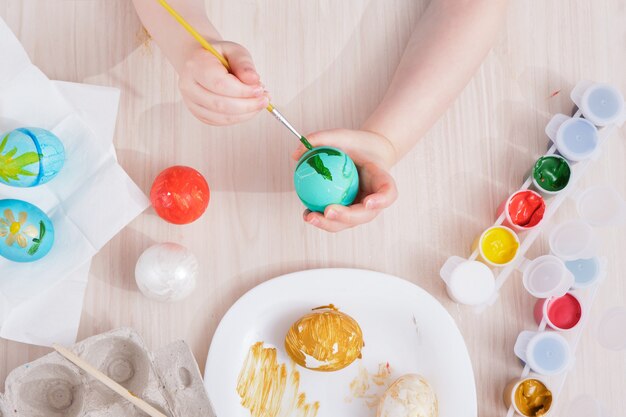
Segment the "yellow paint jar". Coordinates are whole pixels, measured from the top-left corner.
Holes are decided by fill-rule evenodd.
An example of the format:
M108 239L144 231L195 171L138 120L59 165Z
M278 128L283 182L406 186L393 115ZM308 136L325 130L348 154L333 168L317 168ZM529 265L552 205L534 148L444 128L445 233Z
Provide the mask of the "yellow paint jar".
M549 415L553 399L552 393L544 381L537 378L531 377L532 378L516 379L511 381L505 388L503 395L504 404L508 407L512 406L517 414L526 417L545 417Z
M510 228L503 226L493 226L483 232L474 244L472 250L478 249L481 260L489 265L497 267L502 267L514 261L518 255L520 243L517 234Z

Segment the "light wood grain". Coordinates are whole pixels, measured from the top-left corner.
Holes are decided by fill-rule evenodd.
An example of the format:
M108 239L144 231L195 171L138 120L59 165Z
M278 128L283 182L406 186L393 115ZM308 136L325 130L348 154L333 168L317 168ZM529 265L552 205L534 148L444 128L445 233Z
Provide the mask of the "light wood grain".
M466 339L473 362L478 388L480 417L502 416L501 391L507 381L521 372L512 350L518 331L532 328L532 301L516 278L505 284L499 302L479 317L449 301L437 272L448 255L468 253L470 242L492 221L497 206L521 181L535 158L547 148L543 128L552 113L571 111L569 91L580 78L610 81L626 92L626 4L621 0L531 0L512 2L504 32L478 73L448 113L393 171L401 192L399 201L372 224L336 235L319 232L300 221L302 208L293 191L291 151L298 143L265 112L242 126L212 129L196 121L184 108L177 90L175 74L155 47L143 42L140 25L128 0L0 0L0 14L17 34L36 65L51 78L113 86L123 89L115 141L122 166L146 192L158 171L175 163L197 167L207 178L214 194L207 214L192 226L172 226L147 211L112 240L94 259L79 334L80 339L120 326L134 326L152 348L180 338L187 340L203 369L211 337L221 317L237 298L256 285L277 275L308 268L341 266L372 269L394 274L418 284L437 297L456 319ZM226 38L248 46L276 105L304 132L327 128L358 126L381 98L410 33L426 3L414 0L290 0L207 1L210 16ZM604 231L604 249L610 260L610 276L601 288L562 398L565 402L582 393L592 394L617 416L626 409L626 353L604 351L594 339L594 324L608 307L626 304L625 258L626 236L623 229ZM192 248L202 262L198 290L184 303L165 305L147 300L136 289L133 274L136 259L152 243L171 240ZM623 128L614 136L584 183L610 183L626 196L626 140ZM49 352L45 349L0 340L0 381L11 369ZM561 208L559 220L575 214L572 205ZM534 246L531 255L546 252L545 238Z

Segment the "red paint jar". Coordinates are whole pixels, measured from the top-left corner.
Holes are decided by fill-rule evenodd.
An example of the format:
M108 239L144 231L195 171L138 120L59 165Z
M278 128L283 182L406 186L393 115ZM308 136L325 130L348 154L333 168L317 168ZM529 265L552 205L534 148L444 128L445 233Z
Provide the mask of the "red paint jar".
M498 211L498 215L505 214L505 220L504 224L518 231L522 231L529 230L539 225L543 219L546 208L545 200L541 195L534 191L530 190L520 190L511 195L500 207Z
M562 331L568 331L574 329L581 321L583 314L583 309L582 304L578 297L571 293L568 293L563 296L537 300L534 310L534 315L535 321L539 324L544 319L549 327L555 330Z

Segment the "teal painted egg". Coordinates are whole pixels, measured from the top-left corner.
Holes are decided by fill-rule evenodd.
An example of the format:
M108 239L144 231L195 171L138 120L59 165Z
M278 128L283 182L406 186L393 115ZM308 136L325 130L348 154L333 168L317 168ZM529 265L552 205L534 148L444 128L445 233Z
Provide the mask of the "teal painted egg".
M320 147L307 151L298 162L294 175L295 190L301 201L310 211L323 212L328 205L337 204L347 206L353 203L358 192L359 182L359 177L357 169L351 158L341 150L330 147Z
M16 262L31 262L42 258L51 250L54 240L54 229L50 218L41 210L32 204L21 200L9 199L1 199L0 204L0 256Z
M59 173L65 163L65 151L62 143L57 136L47 130L39 128L18 128L2 136L0 140L0 182L14 187L31 187L43 184L49 181Z

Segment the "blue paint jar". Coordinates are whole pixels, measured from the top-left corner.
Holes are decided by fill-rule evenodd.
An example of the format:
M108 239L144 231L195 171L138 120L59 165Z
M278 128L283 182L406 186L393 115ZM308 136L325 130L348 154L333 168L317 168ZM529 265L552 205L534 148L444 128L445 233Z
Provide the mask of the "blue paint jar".
M612 86L607 84L594 84L585 91L581 98L580 107L584 117L597 126L605 126L615 123L620 123L624 117L624 98L619 90Z
M592 257L592 258L572 260L573 261L566 261L565 264L568 269L574 276L574 283L571 287L575 289L587 288L594 284L598 279L600 275L600 263L598 257Z
M549 331L538 332L524 331L519 335L514 348L516 355L532 369L536 373L542 375L557 375L567 370L570 366L572 362L572 354L570 346L566 339L558 333Z
M598 148L599 140L597 128L592 123L585 119L579 118L573 118L564 122L557 130L555 142L559 153L568 160L575 162L584 160L590 158Z

